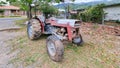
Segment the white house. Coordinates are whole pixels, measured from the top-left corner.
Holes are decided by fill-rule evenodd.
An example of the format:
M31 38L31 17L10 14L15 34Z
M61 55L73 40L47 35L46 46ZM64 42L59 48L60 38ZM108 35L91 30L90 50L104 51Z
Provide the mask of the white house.
M106 21L113 20L119 20L120 22L120 3L118 4L116 4L105 6L103 9L105 13L105 19Z

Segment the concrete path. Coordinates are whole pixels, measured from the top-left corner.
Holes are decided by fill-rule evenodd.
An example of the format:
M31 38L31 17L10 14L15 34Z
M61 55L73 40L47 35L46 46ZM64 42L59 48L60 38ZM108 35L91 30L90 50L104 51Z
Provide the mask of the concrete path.
M24 19L22 18L0 18L0 30L13 28L19 28L19 27L15 25L14 21L17 20Z

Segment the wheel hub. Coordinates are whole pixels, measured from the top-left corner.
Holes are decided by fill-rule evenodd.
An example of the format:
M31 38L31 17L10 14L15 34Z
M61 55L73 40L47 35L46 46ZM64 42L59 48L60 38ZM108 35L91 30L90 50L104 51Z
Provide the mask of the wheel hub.
M82 40L78 37L77 37L73 39L74 44L75 43L78 43Z
M53 43L49 41L47 45L48 51L51 56L55 56L56 50L54 43Z

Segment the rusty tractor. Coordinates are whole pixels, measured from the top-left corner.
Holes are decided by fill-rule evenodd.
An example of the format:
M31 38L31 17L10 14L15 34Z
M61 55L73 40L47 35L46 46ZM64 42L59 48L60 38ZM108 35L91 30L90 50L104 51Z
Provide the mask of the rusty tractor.
M82 35L81 37L80 30L80 25L81 21L77 20L69 19L58 19L54 17L52 17L48 19L45 20L44 16L40 16L36 18L34 18L30 20L29 21L27 25L27 32L29 39L34 40L40 38L42 34L47 34L51 35L47 38L46 42L46 46L47 52L49 56L53 61L60 62L62 60L64 52L64 47L62 41L66 40L71 42L77 45L78 46L80 46L83 42Z

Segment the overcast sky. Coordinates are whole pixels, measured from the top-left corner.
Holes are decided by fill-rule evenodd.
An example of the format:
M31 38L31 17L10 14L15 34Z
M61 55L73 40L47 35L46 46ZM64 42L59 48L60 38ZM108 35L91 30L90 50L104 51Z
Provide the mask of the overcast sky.
M104 1L102 0L75 0L74 3L78 3L85 2L89 2L100 1ZM70 0L65 0L65 3L69 3L68 2L70 3ZM59 3L53 3L53 5L57 5ZM111 0L107 0L109 1ZM72 1L72 3L73 3L73 2Z
M75 0L75 3L87 2L96 1L105 1L103 0ZM66 0L64 1L69 2L71 0ZM109 1L111 0L107 0Z
M86 2L97 1L101 1L99 0L75 0L76 4L78 1L78 3L82 2Z

